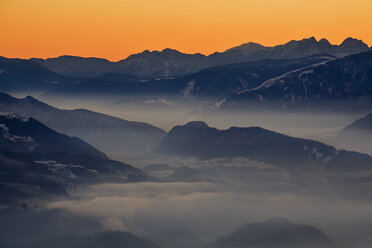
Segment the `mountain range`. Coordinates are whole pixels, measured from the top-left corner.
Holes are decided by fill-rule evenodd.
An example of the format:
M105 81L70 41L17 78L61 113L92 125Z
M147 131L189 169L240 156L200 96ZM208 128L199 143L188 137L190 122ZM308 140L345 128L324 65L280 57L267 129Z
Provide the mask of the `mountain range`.
M23 59L11 59L0 57L0 91L9 92L41 92L45 91L49 89L53 89L62 85L66 86L74 83L74 79L70 77L64 76L57 73L51 71L46 68L38 63L31 61Z
M225 99L220 105L220 109L267 109L288 110L293 109L297 110L302 109L306 109L320 111L369 111L372 107L372 51L331 59L327 61L291 71L267 80L263 82L257 87L240 91Z
M278 60L268 59L256 62L249 62L225 65L206 69L200 71L192 74L177 77L153 80L130 82L129 81L121 82L106 79L87 80L81 83L63 86L49 90L41 96L47 99L52 98L70 96L74 97L101 96L126 96L147 97L151 99L158 97L188 101L192 98L213 99L219 99L229 96L235 92L256 87L260 85L263 81L279 76L287 72L329 60L335 57L325 54L320 54L307 57L289 60L283 59Z
M325 38L318 41L313 37L310 38L297 41L293 40L285 44L272 47L266 47L259 44L250 42L227 50L221 53L217 52L207 56L200 54L185 54L169 48L162 51L145 51L141 53L132 55L125 59L117 62L111 62L103 59L95 58L86 58L71 56L63 56L44 60L42 59L31 59L34 61L57 73L68 76L81 77L93 77L108 73L119 73L130 74L140 78L157 78L178 76L193 73L206 68L234 63L253 61L258 61L264 59L292 59L309 56L314 54L325 53L338 56L366 51L370 48L360 40L349 38L345 39L340 45L332 45Z
M228 234L226 230L231 227L230 221L241 223L241 218L286 210L290 215L307 213L306 200L314 204L314 210L324 208L324 221L321 214L310 222L326 224L335 239L344 220L335 221L340 214L352 221L356 215L366 223L363 210L371 197L370 187L372 163L372 114L365 115L340 131L335 146L313 140L293 137L258 127L231 127L225 130L214 128L201 121L195 121L174 127L168 132L146 123L131 121L84 109L67 110L54 107L31 96L16 98L7 93L37 94L39 99L86 100L99 104L105 99L110 105L147 102L146 112L160 118L152 107L159 101L173 110L180 106L192 111L186 118L194 117L194 113L207 115L217 122L214 115L235 110L326 111L355 111L369 114L372 109L372 50L360 40L348 38L339 45L332 45L325 39L317 40L313 37L272 47L268 47L252 42L206 56L201 54L186 54L170 49L134 54L121 61L113 62L103 59L68 56L46 59L11 59L0 57L0 92L0 110L0 230L0 248L48 247L96 248L107 247L160 248L157 244L135 235L140 234L167 247L230 248L336 248L326 234L314 226L296 224L284 218L274 218L263 222L245 224ZM112 159L128 157L142 166L143 170ZM335 215L329 215L327 207L344 203ZM362 146L366 154L351 151L355 145ZM356 232L370 233L369 227L362 225ZM207 243L203 242L223 232L223 236ZM337 148L343 142L351 146L344 150ZM273 203L269 208L261 208L261 204ZM105 231L131 229L135 234L122 231ZM170 207L183 205L173 213ZM318 128L310 124L298 128ZM239 112L238 119L249 112ZM211 204L219 207L209 212ZM303 199L304 203L290 205ZM353 237L353 233L344 236Z
M292 170L300 169L305 171L314 167L323 168L327 170L344 170L348 171L359 170L368 170L372 168L372 157L364 154L342 150L338 150L331 146L315 141L292 137L257 127L250 127L246 128L232 127L226 130L220 130L209 127L205 122L190 122L182 126L176 126L167 134L158 147L153 150L153 153L170 156L177 156L185 158L192 157L200 159L207 159L229 157L243 157Z
M146 123L130 121L99 113L83 109L69 110L58 109L40 101L30 96L23 98L16 98L4 93L0 93L0 112L16 113L21 116L32 117L40 121L49 127L72 136L79 137L104 151L109 151L114 154L122 154L139 153L147 151L158 145L166 133L161 129Z
M206 56L200 54L188 55L169 49L159 52L148 52L132 55L126 59L115 63L101 59L66 56L46 60L34 59L26 60L0 58L0 90L9 93L41 93L44 100L69 97L103 97L113 99L111 103L132 101L136 104L141 101L166 101L171 103L179 101L189 104L194 100L209 101L207 110L218 109L252 109L257 107L261 109L305 109L319 111L354 111L365 112L371 110L371 55L370 48L360 40L349 38L339 45L332 45L324 39L318 41L312 37L298 41L293 41L273 47L266 47L253 43L248 43L228 50L222 53L216 53Z
M42 95L42 99L63 99L67 96L75 98L88 97L108 97L114 102L125 98L124 103L143 101L156 101L156 99L164 99L171 103L180 101L189 104L194 100L210 101L207 110L247 110L251 109L290 110L301 110L321 112L334 111L339 112L348 111L369 112L372 108L372 51L340 57L335 57L324 54L289 60L277 60L267 59L256 62L249 62L220 66L203 70L193 74L171 78L156 80L139 81L126 75L106 74L96 78L86 79L76 79L72 82L66 79L62 83L52 84L45 88ZM0 87L8 87L8 83L3 82ZM32 82L27 87L19 89L33 88ZM39 90L37 84L33 90ZM48 79L39 79L44 82Z

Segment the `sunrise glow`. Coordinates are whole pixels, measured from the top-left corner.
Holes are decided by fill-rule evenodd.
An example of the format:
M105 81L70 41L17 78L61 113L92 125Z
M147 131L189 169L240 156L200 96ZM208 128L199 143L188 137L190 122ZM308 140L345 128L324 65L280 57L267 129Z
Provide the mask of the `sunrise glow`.
M47 58L65 54L101 57L111 60L118 60L147 49L152 50L161 50L168 47L187 53L199 53L207 54L217 51L223 51L231 47L250 41L258 42L264 45L275 45L294 39L299 39L314 36L318 39L326 38L332 43L338 44L350 36L361 39L370 46L372 42L372 17L372 2L368 0L315 0L309 1L281 0L152 0L5 0L0 2L0 52L1 56L26 58L35 57Z

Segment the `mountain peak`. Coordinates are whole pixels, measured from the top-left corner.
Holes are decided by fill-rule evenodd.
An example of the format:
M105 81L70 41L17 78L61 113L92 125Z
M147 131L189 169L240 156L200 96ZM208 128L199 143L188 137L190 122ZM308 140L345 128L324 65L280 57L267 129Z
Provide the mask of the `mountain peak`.
M327 39L323 38L321 39L320 39L318 43L324 44L331 45L330 43Z
M24 99L28 101L36 101L38 100L33 97L29 95L24 98Z
M184 125L184 127L195 128L209 128L209 127L205 122L201 121L191 121Z
M343 49L346 53L358 53L366 51L370 50L369 49L368 45L366 44L361 40L355 39L351 37L350 37L346 39L339 45L339 48Z
M341 44L341 45L344 44L356 42L361 42L361 40L353 38L354 37L347 37Z
M47 58L48 59L42 61L46 62L44 61L70 61L68 62L76 61L80 62L89 61L98 61L109 62L107 59L94 57L85 57L70 55L62 55L57 57ZM35 59L35 58L32 60L38 60L37 58Z
M151 51L149 50L145 50L142 52L137 54L133 54L128 57L128 59L139 58L143 58L155 56L162 56L167 55L165 56L173 55L177 55L184 54L177 50L168 48L166 48L161 51L155 50ZM124 61L126 60L121 60Z
M368 45L366 44L361 40L350 37L346 38L340 45L341 46L359 46L363 47L368 48Z
M279 45L275 47L282 47L282 46L286 47L296 45L294 46L303 45L314 45L318 43L318 42L314 36L311 37L302 39L303 40L292 40L284 44L285 45Z
M313 36L312 36L308 38L303 39L306 40L313 41L317 41L315 37Z
M179 54L182 53L177 50L169 48L166 48L162 50L161 53L172 54Z
M231 48L226 50L226 52L234 51L238 50L249 51L255 51L260 50L266 48L266 47L258 43L252 42L247 42L249 43L245 43L236 47Z
M317 39L313 36L312 37L306 38L299 41L297 42L300 43L312 44L316 44L318 43Z

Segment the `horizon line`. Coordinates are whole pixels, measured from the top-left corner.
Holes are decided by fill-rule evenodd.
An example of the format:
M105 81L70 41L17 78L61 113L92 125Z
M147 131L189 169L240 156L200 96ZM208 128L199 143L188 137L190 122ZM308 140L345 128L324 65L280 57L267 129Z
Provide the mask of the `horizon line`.
M11 59L23 59L27 60L34 59L40 59L45 60L50 59L54 59L66 56L67 57L75 57L87 59L100 59L105 60L109 62L115 63L124 60L128 59L129 57L147 52L153 53L154 52L158 52L160 53L166 50L172 50L187 55L200 55L208 57L213 54L222 53L234 48L247 44L256 44L266 48L272 48L290 43L290 42L308 40L314 38L318 42L322 40L327 40L331 45L335 46L339 46L346 40L350 38L356 40L361 41L365 44L371 49L372 47L361 39L351 37L351 36L346 37L341 43L337 44L333 44L326 38L322 38L318 39L314 36L311 36L307 38L297 39L292 39L284 43L279 44L271 46L269 45L262 45L261 43L250 41L236 45L226 49L221 52L215 51L209 54L205 54L198 52L193 53L183 52L175 48L166 47L162 49L157 50L157 49L152 50L146 49L139 52L135 52L130 54L126 57L116 60L111 60L107 58L103 57L93 56L84 56L68 54L63 54L55 56L49 57L7 57L0 55L0 57Z

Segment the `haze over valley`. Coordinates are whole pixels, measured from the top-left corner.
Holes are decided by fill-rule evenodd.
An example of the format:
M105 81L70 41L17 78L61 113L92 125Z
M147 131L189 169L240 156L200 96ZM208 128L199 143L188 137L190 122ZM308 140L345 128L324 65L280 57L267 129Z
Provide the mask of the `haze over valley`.
M368 248L372 244L372 50L365 42L355 38L347 38L339 44L331 44L328 40L311 37L272 46L265 46L251 42L209 55L183 53L176 50L145 51L116 62L94 57L87 58L69 55L46 59L0 58L0 246L5 248L50 247L207 248Z

